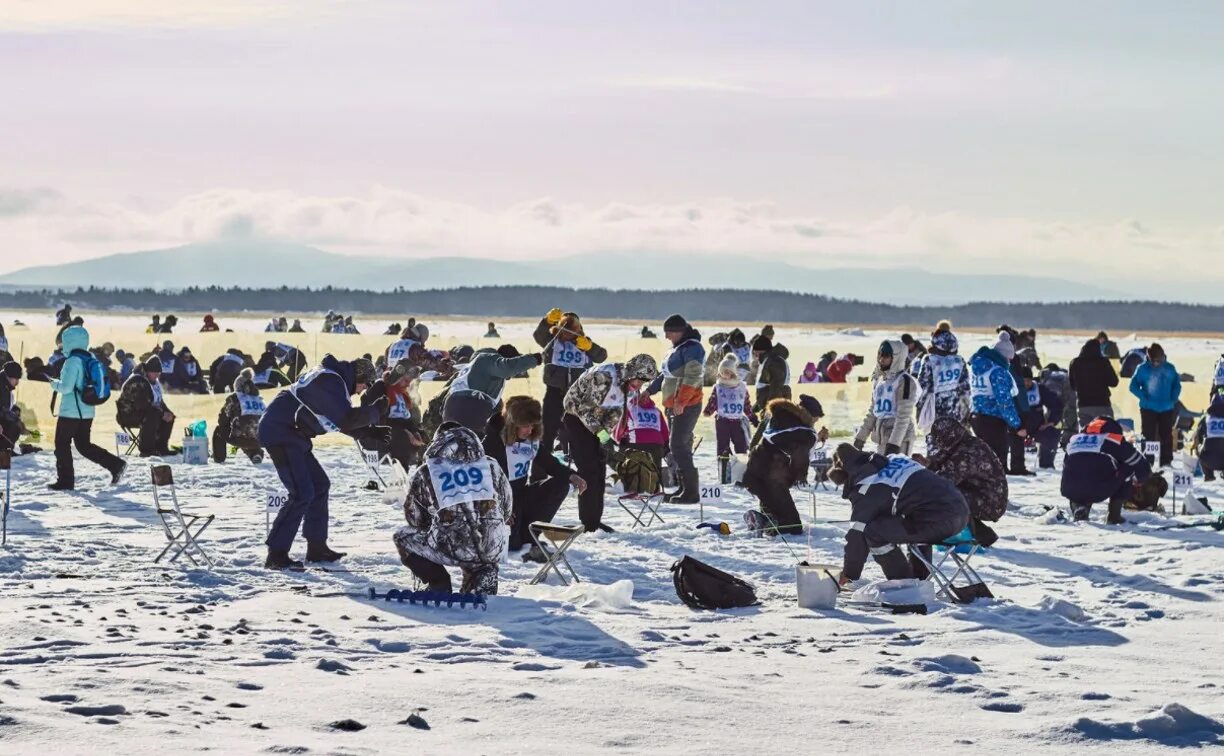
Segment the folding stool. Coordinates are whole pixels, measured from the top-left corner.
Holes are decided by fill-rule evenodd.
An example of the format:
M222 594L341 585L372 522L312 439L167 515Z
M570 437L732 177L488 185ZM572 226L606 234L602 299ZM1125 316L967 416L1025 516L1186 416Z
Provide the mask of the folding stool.
M978 598L994 598L993 594L969 562L982 547L967 526L959 533L938 543L909 545L909 553L926 567L929 573L928 579L936 584L936 595L955 603L969 604ZM928 558L920 546L929 546L941 551L941 556ZM965 581L963 585L956 584L962 577ZM943 570L954 568L949 575Z
M126 435L127 439L126 449L121 452L121 434L116 434L115 448L117 456L130 456L134 450L138 449L140 441L140 431L121 426L121 433Z
M634 520L632 527L647 527L656 519L661 523L665 523L658 511L663 502L663 494L659 493L652 494L637 493L623 495L617 498L618 503ZM632 502L641 506L636 513L625 502ZM646 516L646 521L641 520Z
M156 564L169 552L174 551L169 560L171 564L184 553L197 567L200 563L196 558L196 554L211 567L214 564L198 542L199 535L215 520L215 515L184 515L178 502L171 469L169 465L159 464L151 467L151 474L155 507L162 524L168 544L154 560ZM167 491L169 507L163 501L163 488Z
M534 585L542 582L546 579L550 569L556 573L564 585L570 585L558 567L558 562L564 564L573 578L574 582L581 582L568 560L565 552L585 529L580 525L570 526L558 525L551 523L538 521L529 524L529 534L536 545L545 555L547 560L529 584ZM550 542L550 546L545 546L544 541Z

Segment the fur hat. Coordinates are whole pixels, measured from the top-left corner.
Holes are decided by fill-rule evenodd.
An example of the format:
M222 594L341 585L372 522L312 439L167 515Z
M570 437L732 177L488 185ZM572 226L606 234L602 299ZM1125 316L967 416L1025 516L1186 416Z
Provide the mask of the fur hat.
M255 376L254 371L250 368L244 368L234 380L233 387L235 392L251 395L258 395L258 388L255 383Z
M770 417L769 425L772 430L783 430L800 427L812 428L815 421L811 414L804 407L790 400L780 398L772 400L767 404L766 413Z
M1000 353L1004 358L1010 362L1015 356L1015 348L1012 342L1010 332L1000 330L998 340L993 348Z
M572 312L564 312L561 318L550 330L552 334L561 340L566 341L571 341L575 339L580 335L584 335L583 329L579 315Z
M543 421L542 406L540 401L528 396L519 395L509 398L505 403L502 414L504 420L503 441L508 444L519 441L518 434L518 428L525 425L531 425L533 429L529 440L537 441L542 437L543 429Z
M356 384L363 384L368 386L374 383L376 379L376 370L372 361L364 357L356 359L352 363L354 374L354 380Z
M741 381L738 370L739 360L733 353L723 357L718 366L718 382L722 385L731 387L738 386Z

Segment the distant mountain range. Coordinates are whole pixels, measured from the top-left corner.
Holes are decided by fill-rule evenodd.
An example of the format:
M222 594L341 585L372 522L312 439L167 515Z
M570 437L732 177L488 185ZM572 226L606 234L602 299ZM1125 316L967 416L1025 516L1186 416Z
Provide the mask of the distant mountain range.
M11 289L78 287L181 289L191 286L316 288L330 285L339 288L391 291L400 288L412 291L480 286L547 286L625 289L720 289L771 290L833 296L838 298L904 305L953 305L971 302L1046 302L1117 300L1137 297L1136 292L1053 278L1013 275L986 275L928 271L912 267L818 269L771 261L764 255L724 256L668 254L591 254L549 261L510 261L461 257L405 258L342 255L299 244L258 240L204 242L165 249L119 254L59 265L31 267L0 276L0 287ZM1149 290L1143 298L1159 297L1161 293Z

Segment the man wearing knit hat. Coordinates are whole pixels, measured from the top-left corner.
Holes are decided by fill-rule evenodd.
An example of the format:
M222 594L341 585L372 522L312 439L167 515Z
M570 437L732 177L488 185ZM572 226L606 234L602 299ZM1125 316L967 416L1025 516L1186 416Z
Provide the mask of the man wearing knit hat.
M168 446L175 417L165 404L160 378L163 368L160 358L155 355L148 358L142 367L136 370L123 385L117 404L117 420L123 428L140 428L139 449L141 457L158 456L167 456L175 453Z
M22 367L17 362L9 361L3 365L0 381L0 450L8 450L12 451L18 449L18 440L25 431L21 418L21 410L17 405L15 391L23 375Z
M668 496L668 500L684 504L694 504L700 502L699 477L692 456L693 433L701 412L704 381L705 349L699 333L680 314L674 314L664 321L664 334L674 347L664 361L659 375L644 393L648 396L662 390L662 404L671 414L670 448L681 482L680 488Z

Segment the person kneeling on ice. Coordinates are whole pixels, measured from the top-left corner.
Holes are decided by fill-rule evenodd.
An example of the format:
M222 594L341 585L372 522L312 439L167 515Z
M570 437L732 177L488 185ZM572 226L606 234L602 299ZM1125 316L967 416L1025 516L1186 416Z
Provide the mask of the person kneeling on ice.
M445 565L459 566L463 573L461 592L494 595L498 592L499 563L506 554L514 496L510 481L499 465L487 455L477 435L469 429L452 422L444 422L425 453L425 463L413 473L404 507L407 524L395 533L394 540L403 564L432 591L450 593L453 586Z
M883 341L878 351L877 368L873 375L872 401L854 440L854 447L861 450L869 438L876 443L878 452L884 454L909 453L915 436L914 420L918 389L917 380L906 371L905 346L901 341Z
M175 417L166 405L160 378L163 368L160 358L152 355L141 368L135 371L124 384L117 402L117 421L124 428L139 428L139 451L141 457L166 456L177 453L168 447Z
M563 398L563 427L569 439L569 448L578 473L587 482L587 489L579 496L579 515L585 530L591 532L600 529L611 532L611 528L602 523L606 475L604 446L623 423L629 393L638 391L659 375L655 359L647 354L638 354L626 362L595 366L582 373L568 390ZM544 454L552 451L542 447Z
M232 445L243 451L253 463L258 464L263 460L263 452L258 437L258 427L262 416L267 409L254 380L254 372L247 367L239 375L234 384L234 392L226 397L217 419L217 424L212 437L213 459L220 464L227 459L227 446Z
M1061 482L1061 494L1071 502L1074 521L1088 521L1091 506L1102 501L1109 501L1108 524L1123 524L1125 520L1121 514L1123 506L1131 496L1152 474L1150 463L1124 436L1122 427L1114 418L1099 416L1086 425L1083 432L1073 436L1067 446Z
M997 522L1006 511L1009 498L1008 481L1002 465L997 456L985 442L970 433L963 423L952 417L941 417L936 419L927 437L928 457L925 461L926 468L953 483L966 499L972 519L971 527L976 538L984 546L989 546L997 540L997 534L984 521Z
M313 453L313 439L329 432L341 432L351 436L375 437L383 445L389 443L390 429L373 427L388 407L385 397L366 407L353 407L351 397L365 390L375 379L373 363L368 360L342 361L329 354L324 356L319 366L302 375L297 382L280 392L268 406L259 423L258 436L288 493L287 501L278 514L267 537L268 555L264 566L271 569L301 568L303 563L290 559L289 551L300 527L308 543L306 561L337 561L345 555L328 547L328 508L330 480Z
M850 528L847 532L843 566L839 581L843 585L859 579L870 552L889 580L927 578L927 570L916 558L907 559L898 546L908 544L921 549L930 559L929 549L919 545L938 543L959 533L969 523L970 511L965 498L952 482L925 468L917 462L901 455L887 457L858 450L848 444L840 444L836 451L829 478L834 484L842 486L842 497L851 502Z
M542 404L534 398L520 395L508 398L501 412L490 419L483 443L484 453L494 461L508 477L513 495L513 516L509 536L509 550L517 554L524 545L531 545L531 550L523 556L523 561L546 562L546 555L531 542L528 526L535 521L550 522L568 495L571 484L582 494L586 489L586 482L551 454L539 454L539 443L543 430Z
M1213 393L1213 398L1205 414L1200 420L1195 430L1193 445L1197 450L1205 481L1215 481L1217 471L1224 471L1224 392L1217 386Z
M715 425L720 482L725 485L730 483L729 461L732 449L738 454L748 453L750 435L747 424L758 425L759 421L749 402L747 385L740 377L738 369L739 362L735 354L727 354L719 365L717 382L704 409L704 416L716 416Z
M761 512L750 511L745 514L745 522L749 529L769 535L781 534L802 534L803 526L791 494L792 486L805 481L810 462L811 450L817 439L817 434L813 427L815 420L809 412L799 405L787 399L775 399L768 404L766 410L769 418L761 435L763 439L751 452L743 480L744 487L760 500Z
M635 450L642 452L649 456L657 477L663 468L663 461L669 449L670 429L664 414L646 393L633 392L628 395L624 420L613 435L616 449L611 443L604 446L608 451L608 467L620 473L623 462L629 457L628 452ZM653 494L659 490L637 491L634 482L622 475L620 480L626 494L642 493Z

